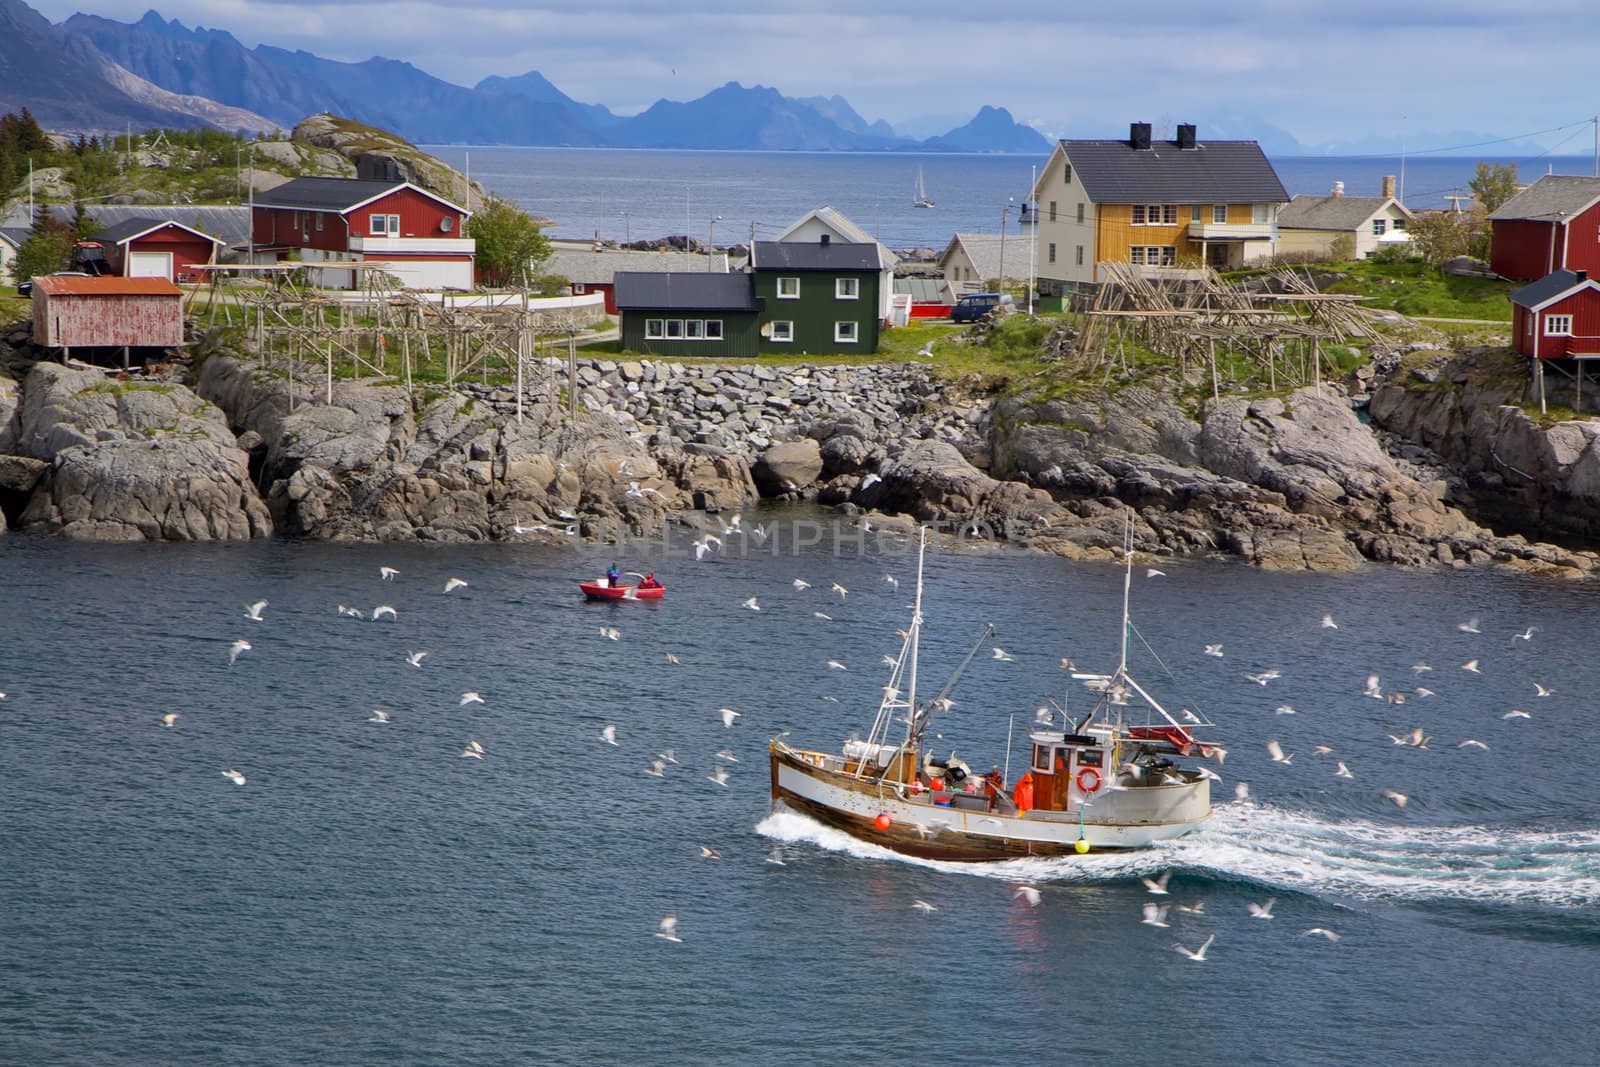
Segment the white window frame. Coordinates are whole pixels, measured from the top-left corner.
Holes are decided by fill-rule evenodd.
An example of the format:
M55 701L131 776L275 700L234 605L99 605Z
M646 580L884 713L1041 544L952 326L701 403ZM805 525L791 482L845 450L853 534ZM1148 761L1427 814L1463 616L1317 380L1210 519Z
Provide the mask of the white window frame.
M835 322L834 337L834 343L849 344L859 343L859 323L854 320L840 320Z
M771 324L771 335L769 340L775 343L791 343L794 339L794 322L790 320L773 320Z
M387 227L388 215L375 213L369 216L369 234L374 237L389 236Z
M572 283L572 291L574 295L584 295L586 290L586 283L578 282Z
M1228 204L1214 204L1212 207L1212 222L1215 224L1226 224L1228 221Z
M1176 260L1176 247L1171 245L1151 246L1134 245L1130 247L1130 264L1150 267L1175 266Z
M1196 204L1191 206L1190 221L1194 223L1201 223L1203 220L1203 205Z
M1052 264L1056 262L1057 254L1057 247L1055 242L1050 242L1047 247L1048 263Z
M1405 217L1396 217L1390 220L1390 226L1392 230L1399 231L1405 231L1407 228Z
M776 289L777 299L796 300L800 298L800 278L796 276L788 277L781 276L777 278ZM786 293L786 288L793 289Z
M720 341L724 339L723 320L703 320L703 339L709 341Z
M698 340L703 339L704 329L704 320L690 319L685 321L685 331L684 338L687 340Z
M664 329L664 320L659 318L646 318L645 323L645 330L644 335L646 340L664 340L666 336Z
M1383 236L1387 230L1387 220L1382 217L1376 217L1371 220L1371 228L1373 236Z
M1568 314L1545 314L1544 319L1544 336L1550 337L1563 336L1568 337L1572 336L1572 316Z
M860 296L860 290L859 279L852 277L838 277L835 282L836 294L836 300L858 300Z
M1085 222L1085 202L1078 202L1076 206L1076 221L1079 225Z
M684 320L676 319L670 319L665 322L667 340L684 340Z
M1057 201L1049 201L1048 220L1051 222L1057 222Z
M1083 245L1076 245L1076 265L1080 267L1084 265L1085 255L1085 249Z
M1268 224L1274 221L1275 208L1273 204L1261 203L1252 204L1252 224Z

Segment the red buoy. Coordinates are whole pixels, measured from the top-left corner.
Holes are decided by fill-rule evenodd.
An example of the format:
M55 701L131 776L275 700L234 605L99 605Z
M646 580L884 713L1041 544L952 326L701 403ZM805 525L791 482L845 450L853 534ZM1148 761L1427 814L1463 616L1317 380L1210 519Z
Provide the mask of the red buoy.
M892 817L886 812L877 815L874 821L875 827L880 831L887 831L892 823Z

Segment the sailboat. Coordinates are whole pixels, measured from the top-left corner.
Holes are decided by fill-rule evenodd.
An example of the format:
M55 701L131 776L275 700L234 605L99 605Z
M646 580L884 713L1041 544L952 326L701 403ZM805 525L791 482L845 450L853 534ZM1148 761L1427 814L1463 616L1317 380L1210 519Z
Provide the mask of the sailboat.
M1190 711L1181 724L1128 673L1128 607L1133 558L1130 529L1126 540L1121 659L1112 673L1071 672L1095 697L1091 711L1075 722L1060 708L1060 726L1042 714L1029 731L1024 771L1009 790L998 767L982 778L954 753L939 759L929 742L929 723L952 708L952 689L994 630L988 625L944 687L932 699L918 699L918 652L922 626L924 531L918 559L917 588L911 621L867 738L847 740L838 753L793 747L781 735L769 744L772 805L796 811L861 839L904 854L939 860L984 861L1141 848L1182 836L1209 818L1211 770L1178 764L1178 758L1225 759L1222 746L1198 739L1193 731L1214 725ZM903 724L903 737L889 738Z
M926 193L922 168L919 166L913 204L913 208L930 208L934 207L934 202Z

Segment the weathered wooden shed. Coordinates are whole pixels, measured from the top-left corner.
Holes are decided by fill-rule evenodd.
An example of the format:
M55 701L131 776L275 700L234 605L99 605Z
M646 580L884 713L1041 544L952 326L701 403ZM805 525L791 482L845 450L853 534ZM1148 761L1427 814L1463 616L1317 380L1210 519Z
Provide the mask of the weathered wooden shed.
M165 278L48 276L35 278L32 294L34 342L48 348L165 347L183 344L182 290Z

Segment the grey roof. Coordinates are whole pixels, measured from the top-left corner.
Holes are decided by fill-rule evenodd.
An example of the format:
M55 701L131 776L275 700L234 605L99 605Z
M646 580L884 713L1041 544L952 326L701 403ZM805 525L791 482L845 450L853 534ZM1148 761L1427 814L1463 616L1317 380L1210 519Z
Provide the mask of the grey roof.
M595 284L610 283L617 272L647 272L651 273L690 272L727 273L728 257L722 253L711 255L692 253L687 256L681 251L658 252L607 248L597 251L586 244L581 246L554 245L550 258L540 267L543 273L557 275L576 283Z
M898 262L899 257L882 242L877 242L850 218L830 205L825 205L807 213L789 225L777 239L781 241L788 240L790 235L811 219L815 218L838 233L842 239L854 243L874 243L878 245L882 268L889 268Z
M116 244L149 231L171 224L204 233L198 228L168 217L144 215L130 217L103 229L91 236L90 240L108 244ZM222 244L221 239L209 234L204 235Z
M7 243L19 248L29 235L30 229L26 227L17 227L7 226L0 228L0 239L4 239Z
M896 277L894 281L894 293L899 294L909 294L915 304L941 304L946 302L943 289L944 281L940 278L920 276Z
M220 206L176 204L172 205L93 205L88 213L96 224L107 229L114 228L133 218L154 219L158 221L174 221L217 238L231 245L246 245L250 239L250 210L248 206ZM50 210L54 217L70 222L74 211L70 205L51 205Z
M1373 216L1381 211L1391 202L1390 198L1379 197L1312 196L1298 195L1278 211L1279 228L1348 231L1363 228ZM1411 213L1396 201L1396 206L1409 217Z
M1576 272L1563 268L1510 293L1510 300L1515 304L1529 308L1536 307L1554 298L1588 283L1587 279L1580 280Z
M1000 279L1002 264L1009 276L1026 275L1028 264L1027 240L1020 236L1009 236L1003 241L1011 247L1005 249L1005 263L1001 261L1003 243L1000 234L970 234L956 233L938 262L941 269L947 269L947 260L958 247L964 250L978 274L978 280Z
M381 195L404 184L400 182L331 177L301 177L290 180L270 190L256 194L254 203L258 206L292 208L311 210L343 211Z
M833 271L877 271L881 268L878 246L875 242L853 243L834 241L827 242L759 241L754 244L753 262L757 270Z
M683 272L657 273L628 271L615 273L615 301L618 309L651 310L716 310L757 311L760 306L755 296L751 275L708 272Z
M1194 150L1180 150L1174 141L1153 141L1150 150L1134 150L1126 140L1064 140L1060 142L1080 182L1095 203L1284 203L1290 199L1273 168L1256 141L1200 141Z
M1545 175L1488 215L1489 220L1529 220L1552 221L1575 214L1600 197L1600 178L1568 175Z

